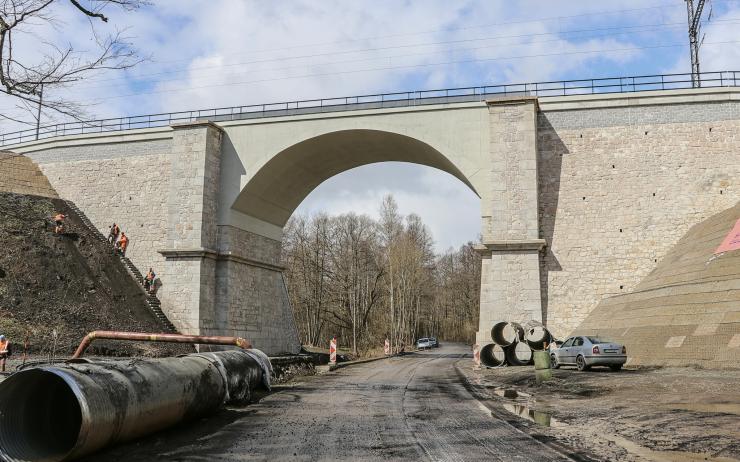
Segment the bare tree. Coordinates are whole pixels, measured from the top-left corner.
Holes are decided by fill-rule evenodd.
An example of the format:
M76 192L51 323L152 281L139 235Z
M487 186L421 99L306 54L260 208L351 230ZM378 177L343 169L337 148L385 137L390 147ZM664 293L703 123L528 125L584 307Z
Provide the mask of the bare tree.
M34 111L32 116L37 117L35 110L43 106L55 113L79 119L83 112L82 105L55 95L54 90L80 81L96 71L129 68L142 61L136 51L126 40L121 30L101 34L96 28L96 23L108 23L109 19L104 13L106 7L122 9L128 11L136 9L149 2L146 0L0 0L0 91L15 98L21 108ZM65 44L39 41L33 32L44 25L57 26L54 14L56 6L71 8L88 19L90 24L90 33L95 44L95 50L77 50L68 40ZM19 55L19 41L24 40L36 40L37 55ZM0 116L21 123L29 123L4 115Z
M293 217L285 228L283 244L286 278L297 322L304 341L311 345L324 345L327 339L336 334L345 336L342 344L351 346L354 353L380 348L385 337L391 340L394 351L420 337L435 336L444 341L473 341L478 322L481 258L471 242L439 256L434 253L432 236L420 217L413 215L402 217L392 196L386 196L380 208L380 219L376 221L367 216L350 213L334 217L321 213L308 219L300 216Z

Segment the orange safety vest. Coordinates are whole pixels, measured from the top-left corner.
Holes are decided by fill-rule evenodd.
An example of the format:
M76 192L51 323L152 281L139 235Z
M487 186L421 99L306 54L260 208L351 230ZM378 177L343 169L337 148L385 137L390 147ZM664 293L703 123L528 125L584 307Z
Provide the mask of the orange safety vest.
M7 340L3 341L0 341L0 353L5 352L9 349L8 348L9 341Z
M126 248L128 243L128 239L125 235L120 238L119 243L121 248L124 249Z

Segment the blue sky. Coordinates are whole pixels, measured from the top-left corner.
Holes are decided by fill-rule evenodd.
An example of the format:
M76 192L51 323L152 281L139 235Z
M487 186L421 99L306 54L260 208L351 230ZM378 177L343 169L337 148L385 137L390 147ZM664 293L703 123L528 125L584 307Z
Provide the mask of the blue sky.
M129 39L149 60L130 71L101 73L72 88L53 90L87 104L90 116L103 117L405 90L689 71L685 4L684 0L451 1L447 0L367 1L355 0L333 1L164 0L135 12L108 11L110 23L94 25L99 34L122 28ZM298 209L301 214L323 209L333 213L351 210L375 214L382 194L394 192L404 213L417 212L429 224L440 250L476 238L479 225L479 199L454 178L424 167L383 163L346 172L320 186ZM703 70L740 70L739 1L713 0L711 21L704 25L705 40L702 50ZM81 51L90 48L90 23L62 1L54 10L55 28L40 26L14 39L29 60L43 53L42 41L68 41ZM6 96L0 99L0 113L25 117ZM0 132L16 130L18 126L0 121Z

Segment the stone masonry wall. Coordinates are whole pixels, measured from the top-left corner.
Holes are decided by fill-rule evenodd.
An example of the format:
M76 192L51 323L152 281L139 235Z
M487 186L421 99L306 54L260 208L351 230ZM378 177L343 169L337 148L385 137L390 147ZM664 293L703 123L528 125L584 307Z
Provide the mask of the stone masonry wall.
M504 98L489 101L490 155L490 179L489 184L490 192L484 192L483 199L486 203L482 206L489 218L484 218L482 225L482 238L484 242L494 240L516 240L537 239L539 235L537 204L538 189L537 184L537 103L535 99Z
M202 315L201 328L204 333L241 336L250 339L255 347L274 354L287 352L296 353L300 348L300 343L293 319L292 310L280 265L281 242L230 226L219 226L219 257L216 263L215 276L217 296L213 311Z
M479 250L482 256L480 316L477 342L482 345L490 343L490 330L493 323L501 320L523 322L533 320L542 321L539 264L538 190L537 161L537 101L533 98L502 98L488 101L490 120L490 173L489 190L482 193L482 242Z
M538 121L540 208L541 233L548 245L541 265L543 305L548 325L558 337L566 335L582 321L604 297L627 293L654 268L663 256L691 226L735 204L740 198L740 103L726 102L564 111L541 112Z
M167 221L166 242L160 249L168 252L165 266L168 279L162 283L161 297L163 308L177 328L186 333L199 333L203 328L204 316L207 323L216 301L216 252L218 233L216 224L217 210L217 198L220 182L221 130L209 122L174 125L171 168L167 173L169 180L169 189L166 198L165 216Z
M202 329L203 334L233 335L248 338L255 347L272 354L285 353L296 353L301 348L292 317L292 310L281 272L237 261L227 260L217 262L216 273L216 280L219 293L213 321L209 326Z

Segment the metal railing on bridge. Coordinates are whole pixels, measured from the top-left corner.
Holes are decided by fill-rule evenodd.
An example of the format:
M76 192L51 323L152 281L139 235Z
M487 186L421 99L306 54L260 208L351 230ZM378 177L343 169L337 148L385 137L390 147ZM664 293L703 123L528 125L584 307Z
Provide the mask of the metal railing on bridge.
M214 122L369 109L418 106L436 104L481 101L489 97L505 95L528 95L540 97L620 93L657 90L692 89L692 73L674 74L652 75L493 85L471 87L413 91L318 99L163 113L85 121L76 121L43 126L39 128L0 134L0 146L8 146L36 140L61 136L122 131L136 129L162 127L178 123L209 120ZM740 80L740 71L723 71L719 72L704 72L700 74L701 88L724 87L737 87Z

